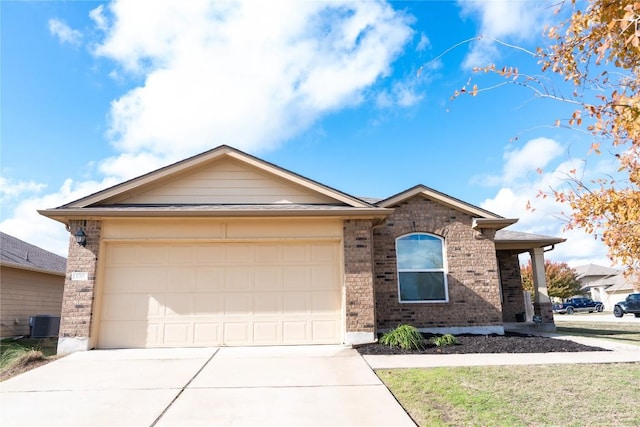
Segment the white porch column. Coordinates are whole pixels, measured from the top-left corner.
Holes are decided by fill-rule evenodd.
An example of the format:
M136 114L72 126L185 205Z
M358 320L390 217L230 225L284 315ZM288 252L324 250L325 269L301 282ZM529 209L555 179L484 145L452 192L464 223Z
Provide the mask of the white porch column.
M549 297L547 287L545 271L544 250L543 248L534 248L529 251L531 256L532 266L532 272L534 288L534 313L542 318L542 327L546 330L555 330L555 326L553 317L552 304Z

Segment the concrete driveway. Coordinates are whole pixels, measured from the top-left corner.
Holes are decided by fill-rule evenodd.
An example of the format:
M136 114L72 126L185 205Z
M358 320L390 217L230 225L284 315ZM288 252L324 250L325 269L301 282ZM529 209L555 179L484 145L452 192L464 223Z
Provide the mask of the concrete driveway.
M76 353L0 383L0 423L3 427L33 425L60 426L229 426L261 425L286 426L411 426L415 425L359 354L355 350L339 346L296 346L292 347L272 347L185 349L103 350Z

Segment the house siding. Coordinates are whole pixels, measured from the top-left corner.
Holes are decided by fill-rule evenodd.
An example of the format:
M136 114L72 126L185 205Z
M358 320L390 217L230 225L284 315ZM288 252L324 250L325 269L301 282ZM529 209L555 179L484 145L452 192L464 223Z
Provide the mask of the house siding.
M0 337L26 335L30 334L29 317L37 315L47 315L60 316L61 312L64 279L63 275L55 275L2 266L1 272L0 291Z
M70 234L66 276L64 288L58 350L59 354L69 352L77 349L77 342L85 350L89 348L89 340L93 317L93 308L95 292L95 287L100 244L101 222L96 220L72 220L70 224ZM75 242L75 232L82 227L86 235L87 242L84 248ZM72 280L71 272L87 273L89 280ZM76 344L69 343L76 340Z
M420 329L437 331L443 328L459 331L472 330L477 327L502 327L503 323L495 245L493 241L495 231L487 230L483 233L472 228L473 218L469 215L420 196L415 196L398 205L383 226L374 229L374 267L377 327L379 331L388 330L404 323L410 324ZM395 243L397 237L414 232L430 233L444 238L449 302L419 303L399 303Z

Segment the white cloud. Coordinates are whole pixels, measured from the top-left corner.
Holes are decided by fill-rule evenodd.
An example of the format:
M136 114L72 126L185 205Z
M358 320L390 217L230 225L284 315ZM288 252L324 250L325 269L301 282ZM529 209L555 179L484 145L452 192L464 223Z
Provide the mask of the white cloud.
M100 5L89 12L89 16L96 25L99 30L104 31L108 28L107 20L104 14L104 5Z
M412 37L411 18L381 2L242 2L236 3L200 1L178 3L169 1L155 2L152 9L143 2L116 1L97 14L99 26L107 25L103 42L95 50L96 55L112 58L124 72L143 77L144 83L111 102L109 138L122 155L108 161L104 168L113 171L128 169L116 163L130 164L130 159L141 155L173 160L222 144L230 144L242 149L258 152L272 148L307 129L324 114L362 102L373 84L390 73L391 64ZM398 106L411 106L421 98L408 86L396 85L392 98Z
M543 1L483 0L458 0L458 4L461 9L463 17L471 16L480 20L480 24L478 33L486 37L473 43L468 54L463 63L463 68L470 69L476 66L480 67L490 65L498 58L498 50L491 39L498 39L503 41L512 40L518 42L536 37L541 35L545 22L551 15L553 11L548 2Z
M516 182L528 182L532 180L537 180L536 175L539 169L543 169L551 162L559 157L566 150L559 143L551 139L542 137L530 140L520 148L507 147L503 155L504 164L501 175L495 175L475 176L470 180L475 184L487 186L510 185ZM565 167L563 171L568 171L573 167Z
M565 180L570 170L576 169L578 176L582 173L583 162L576 160L561 161L564 150L556 141L544 138L538 138L528 142L520 149L506 151L504 157L505 162L502 176L493 176L489 178L501 186L495 196L482 202L480 206L505 217L520 219L510 229L531 233L566 238L566 242L557 245L554 250L545 256L549 259L566 262L573 267L583 264L592 263L607 266L611 264L606 255L607 249L601 241L579 229L565 230L566 218L570 208L565 204L557 202L554 197L537 197L540 190L546 191L552 188L560 188L566 184ZM545 166L550 169L541 173L535 172L536 168ZM593 169L587 172L591 174L600 168L595 164ZM533 209L526 208L530 204Z
M422 33L419 41L416 47L416 51L422 51L431 47L431 43L428 37L423 33Z
M14 182L13 180L0 176L0 201L4 201L8 199L12 199L17 197L22 196L26 193L37 193L46 188L46 184L41 183L37 183L33 181L22 181Z
M66 23L54 18L48 21L48 25L50 33L58 38L61 43L66 43L77 46L81 45L82 39L82 33L69 27Z
M69 179L55 192L38 197L32 197L21 200L17 205L10 218L0 222L0 230L15 237L63 256L67 255L69 237L64 225L38 214L37 210L56 207L85 196L116 183L114 179L107 179L101 182L90 181L75 183Z
M415 105L423 99L423 94L418 91L417 82L414 78L410 80L394 82L389 89L380 91L376 97L376 105L381 108L388 108L397 106L406 107L410 107Z

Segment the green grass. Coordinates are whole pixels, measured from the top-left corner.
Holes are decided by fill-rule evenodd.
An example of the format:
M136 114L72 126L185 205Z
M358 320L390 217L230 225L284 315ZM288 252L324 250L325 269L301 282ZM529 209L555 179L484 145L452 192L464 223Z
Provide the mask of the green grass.
M31 339L23 338L18 340L10 339L5 339L0 341L0 380L4 380L13 376L31 369L41 364L54 357L56 353L57 342L57 338L37 339Z
M637 407L640 397L640 364L515 366L380 370L376 373L420 426L582 426L594 424L629 426L640 426L640 412Z
M40 339L24 338L16 340L11 338L0 340L0 357L7 351L16 346L25 349L33 349L41 352L47 357L56 355L57 349L57 338L44 338Z
M574 335L611 340L626 344L630 344L640 346L640 324L625 323L589 322L573 322L564 320L556 322L557 333L570 335Z

